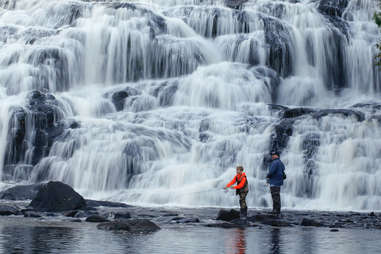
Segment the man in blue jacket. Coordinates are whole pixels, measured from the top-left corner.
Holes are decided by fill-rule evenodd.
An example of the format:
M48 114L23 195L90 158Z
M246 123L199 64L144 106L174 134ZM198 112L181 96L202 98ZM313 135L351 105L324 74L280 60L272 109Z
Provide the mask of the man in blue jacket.
M270 165L269 172L267 175L267 181L270 185L270 189L272 197L273 203L273 213L280 216L281 206L280 193L280 189L283 184L283 180L285 179L285 172L284 174L285 167L281 160L279 158L279 153L274 151L271 154L272 161Z

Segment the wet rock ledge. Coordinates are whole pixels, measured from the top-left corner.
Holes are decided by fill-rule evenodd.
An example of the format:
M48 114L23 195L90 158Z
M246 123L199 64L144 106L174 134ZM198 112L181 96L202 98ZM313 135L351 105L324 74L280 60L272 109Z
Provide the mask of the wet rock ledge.
M132 233L152 233L163 227L171 227L179 225L200 226L224 228L242 228L255 227L259 229L267 227L314 227L325 228L330 231L336 232L343 228L350 229L364 229L381 230L381 213L369 212L365 213L353 212L331 212L309 211L283 211L281 216L276 216L265 210L249 210L247 220L240 220L238 211L233 209L199 208L182 209L178 208L169 209L136 207L121 203L104 201L86 200L69 186L60 182L49 182L42 184L15 186L0 193L0 216L26 217L38 221L51 220L84 223L97 223L98 230L121 231Z
M25 200L32 199L32 201L23 208L15 202L0 205L0 215L3 216L17 215L34 218L53 217L61 218L63 221L70 217L72 222L82 222L82 220L93 223L100 223L97 228L103 230L111 230L126 231L130 233L148 233L156 231L160 229L156 224L147 219L133 219L128 212L117 212L116 210L112 212L106 212L96 208L108 208L121 209L131 207L123 203L110 202L104 201L86 200L69 186L61 182L49 182L44 184L17 186L4 191L0 193L0 199L17 200Z

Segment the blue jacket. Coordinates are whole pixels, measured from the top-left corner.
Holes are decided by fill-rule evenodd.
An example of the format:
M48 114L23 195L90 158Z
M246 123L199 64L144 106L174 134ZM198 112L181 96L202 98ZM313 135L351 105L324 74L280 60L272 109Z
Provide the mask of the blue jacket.
M282 161L278 158L272 161L270 165L269 172L267 175L267 177L269 180L269 184L275 186L279 186L283 185L283 175L285 168L284 163L283 165Z

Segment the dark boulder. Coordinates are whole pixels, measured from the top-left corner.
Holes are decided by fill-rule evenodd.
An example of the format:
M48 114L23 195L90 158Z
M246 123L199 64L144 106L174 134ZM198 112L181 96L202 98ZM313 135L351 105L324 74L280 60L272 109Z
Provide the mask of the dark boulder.
M102 223L97 225L97 228L101 230L114 231L128 231L128 233L131 229L129 225L127 223L119 221L115 221L113 222L108 222Z
M305 165L303 177L304 179L299 185L297 196L312 198L313 196L313 190L315 187L315 182L314 178L317 174L316 170L317 166L315 162L315 158L317 153L320 146L320 137L319 133L309 133L304 136L302 145L303 151L304 165Z
M31 73L34 88L40 90L47 90L52 89L52 92L59 91L67 91L71 86L71 84L74 80L69 73L74 73L70 71L73 66L70 66L70 56L67 51L61 48L52 46L47 46L43 47L34 47L32 51L28 56L27 63L35 67L38 71ZM50 87L52 83L55 84L54 88ZM46 68L48 64L49 68Z
M76 215L79 211L77 210L72 210L74 211L69 211L64 213L64 216L67 217L75 217Z
M131 214L127 212L122 213L120 212L116 213L115 212L114 219L116 220L125 219L129 219L131 218Z
M256 77L257 78L264 81L264 82L268 88L270 90L271 94L272 101L277 101L278 97L278 93L279 89L278 88L281 82L280 78L278 74L275 70L262 66L256 66L251 69Z
M157 86L152 89L151 94L155 97L159 99L159 102L160 106L164 106L163 107L172 105L174 100L175 95L178 89L179 84L179 80L173 80L169 81L164 81L154 85Z
M116 91L106 93L104 96L104 97L109 98L111 98L111 100L114 105L116 110L118 111L122 111L124 107L125 102L128 97L133 96L139 95L140 93L141 92L136 89L128 86L124 88L124 89Z
M13 180L20 175L18 172L12 172L21 169L16 166L23 165L23 168L27 170L31 167L35 165L44 157L48 154L53 143L64 131L64 126L63 122L64 114L61 108L61 104L56 100L54 96L38 91L33 91L28 94L28 101L26 107L20 107L12 108L7 139L7 143L5 155L4 166L10 170L3 175L3 179L9 179Z
M330 115L341 115L347 117L354 117L357 121L361 122L365 120L365 114L359 111L347 109L325 109L314 113L311 115L315 118L319 118Z
M178 217L173 218L172 217L171 222L176 223L184 224L191 223L198 223L200 222L199 218L195 217L191 217L187 218L188 217L182 217L178 216Z
M366 103L358 103L351 106L351 108L360 109L366 110L373 114L377 113L381 111L381 104L376 102L368 102Z
M108 220L104 217L97 215L92 215L88 217L87 217L85 221L88 222L92 222L97 223L102 222L106 222L110 221Z
M109 8L118 9L124 9L131 10L139 17L145 17L150 20L149 21L147 25L150 27L150 32L151 38L153 38L157 35L162 34L167 32L167 24L165 18L162 16L157 14L150 9L149 8L145 8L141 5L133 4L135 3L118 2L114 2L109 4Z
M319 6L318 5L318 10L322 13L329 16L336 16L341 17L343 14L347 6L348 6L349 0L321 0Z
M324 227L324 224L320 222L316 221L312 219L307 218L303 218L300 224L302 226L307 226L320 227Z
M294 108L290 109L286 109L283 114L283 118L293 118L305 115L310 114L316 111L316 110L308 108Z
M243 228L246 226L242 225L239 225L227 222L222 222L224 223L213 223L204 225L207 227L220 228Z
M82 196L73 190L70 186L65 184L61 182L50 182L43 185L40 189L36 196L29 205L29 206L34 208L36 211L53 212L59 212L86 208L86 203Z
M225 0L225 5L230 8L237 9L241 8L242 5L248 1L249 0Z
M110 222L102 223L97 226L97 228L102 230L117 231L127 231L131 233L149 233L154 232L160 229L161 228L154 223L146 219L129 219L131 220L126 220Z
M120 92L115 92L112 96L112 101L117 111L122 111L124 107L124 103L126 98L129 96L127 92L125 91L118 91Z
M3 176L2 174L3 179L11 179L16 182L23 181L28 181L33 170L33 165L25 164L8 164L3 167Z
M0 192L0 199L9 200L31 200L36 197L36 196L42 185L43 184L34 184L32 185L21 185L13 187L10 188L4 191Z
M23 211L23 213L24 217L33 218L39 218L43 216L40 214L40 213L32 211Z
M279 122L279 123L275 125L274 130L271 136L270 145L269 151L277 151L280 153L282 152L285 147L286 149L290 136L294 135L293 134L293 129L294 119L284 119Z
M0 216L18 215L20 214L20 212L18 208L14 206L3 204L1 204L0 207Z
M256 215L249 217L248 216L248 221L253 222L262 223L260 224L267 225L277 227L292 227L293 225L288 221L280 219L278 216L274 215L260 214L256 214Z
M235 219L241 218L240 217L240 212L233 209L230 210L230 211L222 209L220 210L219 211L216 220L231 221Z
M285 25L278 20L270 17L263 17L262 19L264 24L265 36L265 40L269 47L269 54L266 65L273 69L282 77L287 77L293 73L293 62L292 53L294 49L292 43L290 32L289 33L290 28Z

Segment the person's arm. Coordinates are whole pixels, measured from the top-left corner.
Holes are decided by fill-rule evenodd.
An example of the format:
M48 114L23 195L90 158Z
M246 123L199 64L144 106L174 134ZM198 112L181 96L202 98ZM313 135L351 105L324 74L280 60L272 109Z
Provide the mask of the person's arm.
M266 177L266 178L270 178L275 174L277 170L277 166L276 163L272 163L270 166L269 172Z
M234 185L234 189L239 189L243 188L246 182L246 175L242 180L239 185L235 186Z
M236 176L235 176L232 181L227 184L225 188L228 188L233 185L236 181Z

